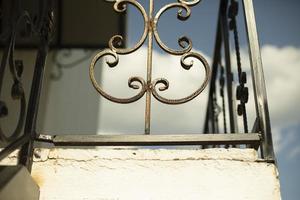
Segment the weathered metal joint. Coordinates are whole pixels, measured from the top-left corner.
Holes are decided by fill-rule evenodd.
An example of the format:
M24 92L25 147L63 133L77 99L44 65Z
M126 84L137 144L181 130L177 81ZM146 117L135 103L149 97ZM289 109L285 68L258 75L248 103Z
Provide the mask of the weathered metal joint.
M21 83L17 81L15 81L12 87L11 91L11 95L14 100L22 98L22 97L24 94L24 90Z
M5 117L8 115L8 109L6 103L4 101L0 101L0 118Z
M233 0L231 0L231 3L229 7L228 16L229 18L234 19L238 14L238 8L239 6L237 1Z

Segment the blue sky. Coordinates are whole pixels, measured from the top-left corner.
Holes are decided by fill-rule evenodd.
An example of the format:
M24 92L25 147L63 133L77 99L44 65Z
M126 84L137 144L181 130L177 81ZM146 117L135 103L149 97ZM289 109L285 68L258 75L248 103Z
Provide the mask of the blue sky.
M298 111L297 105L299 94L296 89L299 83L297 76L293 76L293 73L299 72L300 65L300 27L299 23L300 17L300 1L296 0L254 0L257 24L265 69L273 132L274 136L274 140L280 175L282 198L284 200L298 200L300 195L299 184L300 186L300 152L299 148L300 144L300 115ZM191 18L185 22L179 22L176 18L175 9L166 13L159 22L158 30L161 38L165 43L174 48L177 47L177 38L182 35L185 34L193 40L194 48L202 52L208 57L212 56L215 37L218 3L220 1L206 0L202 0L202 2L193 8ZM142 32L143 22L138 12L130 6L128 14L128 42L129 46L135 43L139 38ZM247 52L246 40L242 16L239 21L241 43L242 51ZM156 11L165 4L173 1L155 1L155 7ZM287 79L282 81L287 84L280 84L278 89L276 84L280 83L281 78L281 72ZM140 3L144 5L146 10L148 9L147 0L139 0ZM161 53L156 44L155 50Z

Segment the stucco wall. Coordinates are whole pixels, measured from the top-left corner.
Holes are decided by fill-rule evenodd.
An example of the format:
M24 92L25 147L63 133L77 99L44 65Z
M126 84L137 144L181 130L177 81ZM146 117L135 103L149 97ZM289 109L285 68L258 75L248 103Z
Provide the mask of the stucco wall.
M99 96L92 86L90 81L88 68L91 58L88 58L82 63L75 65L71 68L65 68L59 69L55 62L64 63L71 63L74 59L84 57L84 50L70 50L70 56L66 56L66 51L57 51L58 55L56 62L53 57L54 51L50 51L47 58L43 83L43 87L41 93L39 111L37 121L37 132L49 134L67 134L71 132L73 134L94 134L98 132L99 112L100 103ZM13 80L8 65L4 74L3 86L1 94L1 100L7 104L8 110L8 116L1 119L1 127L4 133L10 136L15 129L19 118L20 106L20 101L11 99L11 88L13 84ZM36 50L16 50L14 54L15 59L23 60L24 70L22 77L22 81L25 92L26 101L28 104L36 56ZM57 80L51 79L52 75L60 74L61 70L61 75ZM0 149L7 145L0 140ZM0 50L0 57L2 57L3 52Z
M248 149L230 149L186 150L148 149L95 149L91 150L83 149L54 149L52 150L43 150L37 153L38 157L34 163L32 175L40 187L41 193L41 200L65 199L114 200L132 199L145 200L160 199L164 200L169 199L178 199L182 200L193 199L218 200L275 200L280 199L280 192L277 168L272 164L263 162L259 160L255 151Z

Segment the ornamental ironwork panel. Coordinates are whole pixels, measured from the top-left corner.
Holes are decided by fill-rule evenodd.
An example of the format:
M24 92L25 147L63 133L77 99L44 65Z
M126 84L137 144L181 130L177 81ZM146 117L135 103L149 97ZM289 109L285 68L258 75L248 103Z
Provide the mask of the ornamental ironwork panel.
M119 35L116 35L111 38L109 42L109 48L101 51L94 57L90 65L90 78L94 87L99 93L100 95L113 102L124 104L135 102L141 98L146 94L145 125L145 134L150 134L151 102L151 98L152 94L159 102L166 104L183 104L197 97L205 88L209 82L210 72L210 68L208 63L204 57L200 54L192 51L192 41L188 37L183 36L178 39L178 43L181 49L177 50L169 47L161 40L158 31L158 22L163 13L172 8L178 8L177 17L179 20L184 21L190 17L191 13L191 7L200 3L200 0L194 0L190 1L186 0L180 0L176 3L171 3L164 6L155 14L154 11L154 0L149 0L149 11L147 13L143 6L136 0L108 0L114 3L113 7L116 12L125 12L129 3L133 5L140 13L143 17L144 23L144 29L141 39L131 48L122 48L123 41L123 37ZM163 78L159 78L152 80L152 62L153 40L154 38L161 49L170 54L178 56L181 56L180 63L185 70L189 70L193 65L193 60L188 62L186 58L193 58L199 60L203 65L205 72L205 77L203 82L202 82L197 90L188 96L178 99L169 99L159 94L159 91L163 91L169 89L169 83L167 79ZM106 61L109 67L116 67L119 62L119 55L126 55L138 50L145 42L148 37L147 52L147 76L145 81L142 77L133 76L128 79L128 86L133 89L139 89L139 92L135 95L129 98L121 98L115 97L103 90L96 80L94 71L97 61L103 57L108 56L112 56L115 60Z
M53 0L39 0L39 14L35 19L21 6L21 0L12 0L13 7L2 9L6 12L10 12L11 17L10 21L4 21L8 28L0 36L0 40L4 42L5 46L0 67L0 95L5 84L3 80L5 70L9 67L13 83L11 87L11 98L20 103L20 110L15 129L10 133L3 132L3 121L0 121L0 143L4 142L6 146L0 151L0 161L16 149L21 149L18 157L19 163L26 166L30 170L32 163L35 142L43 142L58 146L96 146L119 145L198 145L202 148L219 147L249 147L261 150L261 157L270 162L275 162L266 92L252 0L243 0L243 11L248 42L251 74L246 70L241 59L237 18L239 9L238 0L220 0L214 52L211 68L204 57L200 54L192 50L192 40L185 36L178 38L179 49L173 49L169 47L161 40L158 30L159 20L164 13L171 9L177 9L177 18L182 21L186 21L191 15L193 6L199 4L202 0L181 0L165 5L156 12L154 10L154 0L149 0L149 11L145 10L138 0L107 0L117 13L125 13L129 5L137 9L143 18L144 24L143 34L137 43L132 47L124 48L125 38L119 35L113 36L108 42L108 48L98 52L91 62L89 69L89 73L92 84L99 94L110 101L122 104L134 103L146 95L145 112L145 135L62 135L37 132L36 125L40 95L42 87L44 70L50 39L53 32L53 25L55 18L53 10ZM170 105L183 104L197 97L206 87L209 82L209 90L203 134L170 134L160 135L150 134L151 102L152 96L161 103ZM198 89L186 97L177 99L169 99L159 93L169 88L169 80L162 78L152 79L152 57L154 41L164 51L180 58L180 64L183 69L188 70L194 65L193 61L199 61L202 65L205 79L199 83ZM112 68L118 65L120 55L128 55L138 50L147 40L147 72L146 79L134 75L128 79L128 87L137 91L134 96L126 98L115 97L104 91L97 81L94 70L98 61L106 57L111 57L105 63ZM22 83L23 61L14 57L17 34L34 35L38 39L37 52L29 100L26 99ZM246 107L249 100L248 81L250 75L252 80L255 108L251 110L256 113L253 125L248 123ZM71 66L76 63L63 64L58 62L54 62L57 66L57 74L52 74L51 78L56 80L60 77L62 68ZM0 99L0 118L8 117L9 111L5 101ZM240 115L244 132L239 133L237 119ZM78 59L77 63L91 55L88 50L86 55ZM230 40L232 36L234 51L231 50ZM232 52L235 56L233 63ZM55 59L58 54L53 54Z

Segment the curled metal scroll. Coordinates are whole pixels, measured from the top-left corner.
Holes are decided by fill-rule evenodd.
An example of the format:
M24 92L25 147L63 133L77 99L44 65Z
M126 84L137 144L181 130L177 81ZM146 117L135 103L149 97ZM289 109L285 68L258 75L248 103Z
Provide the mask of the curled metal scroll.
M168 4L161 8L154 17L152 17L153 5L153 0L150 0L150 10L148 15L143 7L135 0L105 0L109 2L114 2L114 10L117 12L124 12L127 8L127 4L130 4L139 10L144 19L144 31L142 36L138 43L134 47L125 49L121 47L123 40L122 36L118 35L112 37L109 42L109 49L106 49L98 53L93 59L90 65L90 76L93 86L102 96L111 101L118 103L131 103L139 99L147 92L151 92L154 97L159 101L166 104L183 104L195 98L204 90L208 83L210 76L210 69L209 65L203 56L198 53L192 52L192 42L188 37L184 36L178 39L178 43L181 48L180 50L176 50L169 47L160 39L157 29L159 18L168 10L174 8L178 8L177 18L183 21L187 20L191 14L191 7L197 4L202 0L177 0L177 2ZM119 62L118 54L128 54L139 49L145 41L147 37L152 37L152 33L157 43L164 51L173 55L181 55L181 66L188 71L193 65L193 61L188 62L186 58L193 58L199 60L203 65L205 72L205 76L204 80L198 89L187 97L176 99L169 99L161 96L158 91L163 91L169 89L169 81L163 78L159 78L152 81L151 78L147 77L147 84L144 79L140 77L131 77L128 81L128 87L135 89L140 89L138 93L132 97L128 98L117 98L110 95L103 90L96 81L94 71L95 66L98 60L106 56L111 56L114 60L105 62L111 67L115 67ZM147 63L150 64L150 68L147 67L148 70L152 68L152 59ZM148 51L153 51L152 46L148 46ZM139 85L133 83L135 82L139 83ZM158 85L162 85L159 88Z
M115 1L114 8L115 11L118 12L125 12L127 8L127 5L125 4L130 4L134 6L139 10L143 17L144 21L144 31L141 38L135 46L131 48L121 48L121 47L123 44L124 43L123 38L121 35L116 35L111 38L109 42L109 48L115 52L119 54L128 54L133 52L140 48L143 44L146 38L147 38L148 28L148 17L146 12L142 5L137 2L138 1L132 0L117 0L119 1Z
M114 67L118 64L119 60L117 53L108 49L100 52L94 57L90 66L90 76L92 83L94 87L102 96L111 101L118 103L131 103L136 101L142 97L146 91L146 83L143 78L139 77L133 77L129 78L128 82L128 86L133 89L139 89L141 86L141 89L138 94L132 97L128 98L117 98L110 95L105 92L96 81L94 73L94 69L97 62L101 57L109 55L115 60L111 61L106 60L106 62L110 67ZM141 85L134 84L135 81Z
M189 6L194 6L202 1L200 0L178 0L179 3L182 3Z
M14 82L11 89L11 96L13 100L18 100L20 103L20 110L18 119L17 124L15 129L9 136L3 132L2 128L0 123L0 141L5 142L10 142L16 139L20 136L25 121L26 109L26 102L24 90L22 85L21 78L23 71L23 64L21 60L15 60L14 57L15 41L17 33L17 29L21 24L22 20L28 23L32 23L31 19L28 13L24 12L18 18L15 23L11 33L8 46L2 58L1 67L1 88L2 86L4 73L7 64L9 64L10 71ZM6 117L8 114L8 110L4 102L1 101L1 117ZM2 87L0 90L1 91Z
M186 60L187 58L192 57L197 59L202 63L205 70L205 78L203 82L197 90L188 96L180 99L170 99L163 97L157 93L156 87L159 83L164 85L159 88L159 91L163 91L169 88L169 84L167 80L162 78L156 79L152 82L153 87L152 88L152 93L155 98L159 101L166 104L182 104L192 100L193 99L199 95L205 88L208 83L210 75L209 65L203 56L197 53L191 52L188 53L184 54L181 58L181 65L184 69L188 70L193 66L193 62L187 63Z
M168 53L176 55L181 55L188 52L192 49L192 42L188 37L184 36L183 36L178 39L178 43L181 48L184 48L181 50L175 50L170 48L162 42L162 41L159 36L157 29L157 25L160 18L163 13L172 8L178 7L179 9L177 14L177 18L180 20L184 21L188 19L190 17L191 13L191 9L186 5L182 3L171 3L173 4L169 4L160 9L159 11L154 18L154 24L153 22L154 27L153 30L154 36L158 44L162 49ZM183 14L183 9L185 10L185 14Z

